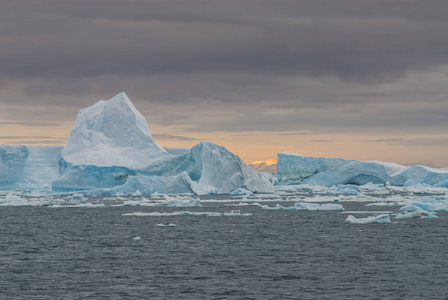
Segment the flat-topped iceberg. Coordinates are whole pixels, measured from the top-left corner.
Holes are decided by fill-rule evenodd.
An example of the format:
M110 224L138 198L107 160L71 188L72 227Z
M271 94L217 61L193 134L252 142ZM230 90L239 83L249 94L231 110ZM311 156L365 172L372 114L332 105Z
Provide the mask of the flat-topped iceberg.
M107 101L101 101L88 108L80 110L66 146L62 151L59 163L59 178L53 182L53 188L58 191L69 191L84 190L87 195L110 195L118 193L130 194L138 190L143 194L165 193L228 194L239 188L243 188L253 192L268 193L273 192L273 185L265 176L246 165L239 157L221 146L206 142L202 142L190 149L186 148L178 149L169 148L163 149L152 137L145 119L137 110L125 94L121 93Z
M330 158L312 157L289 153L278 153L277 173L280 184L307 184L325 186L330 186L342 184L363 185L368 183L381 184L388 184L398 186L423 186L427 185L434 186L444 186L448 179L448 169L437 169L424 166L405 166L394 163L375 161L369 161L347 160L340 158Z

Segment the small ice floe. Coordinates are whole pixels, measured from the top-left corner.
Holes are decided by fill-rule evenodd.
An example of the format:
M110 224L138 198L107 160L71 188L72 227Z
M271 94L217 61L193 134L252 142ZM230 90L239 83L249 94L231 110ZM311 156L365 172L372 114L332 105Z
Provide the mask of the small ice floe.
M401 212L411 212L415 211L422 210L430 212L439 211L447 211L448 209L448 204L444 201L438 201L437 199L429 197L425 197L406 205L398 210Z
M96 204L88 203L78 203L80 204L72 205L63 205L57 204L49 206L49 207L54 208L102 208L106 207L106 205L101 203Z
M181 211L177 211L175 212L150 212L148 213L142 212L126 213L121 215L124 216L153 216L157 217L176 216L222 216L222 213L216 212L197 212Z
M415 211L409 212L405 212L397 214L395 218L398 219L421 218L437 218L439 217L434 214L436 213L426 211L424 210L417 210Z
M224 212L223 215L226 216L252 216L252 214L251 213L247 213L243 214L239 211L241 210L232 210L229 212Z
M391 217L387 214L382 214L375 216L371 216L364 218L356 218L352 215L349 215L345 221L345 223L354 224L362 224L381 223L391 223L390 218Z
M361 188L355 185L341 185L339 186L338 187L338 193L345 194L358 194L362 193Z
M394 212L392 211L371 211L368 210L364 211L345 211L341 213L350 214L391 214Z
M240 202L238 203L233 203L223 204L226 206L258 206L261 205L257 202L248 203L246 202Z
M70 196L69 197L68 202L71 203L75 203L84 202L86 200L84 196L85 195L83 195L79 193L75 193Z
M161 223L157 224L156 223L156 227L177 227L177 225L173 223L170 223L166 225Z
M287 207L281 206L283 205L278 204L274 207L271 207L267 205L260 205L258 206L262 209L273 210L298 210L319 211L340 211L344 210L343 206L339 204L325 204L307 203L299 202L294 205L294 206Z
M137 241L142 239L141 238L141 237L137 236L132 239Z
M239 195L249 197L247 196L252 196L253 194L252 192L246 189L242 188L238 188L236 189L232 192L229 194L234 195Z
M136 197L141 197L142 196L142 192L141 194L140 190L136 190L135 192L130 195Z
M313 203L297 203L295 204L296 210L306 210L329 211L340 211L344 210L343 206L339 204L330 204L332 203L326 204L321 204L321 205Z

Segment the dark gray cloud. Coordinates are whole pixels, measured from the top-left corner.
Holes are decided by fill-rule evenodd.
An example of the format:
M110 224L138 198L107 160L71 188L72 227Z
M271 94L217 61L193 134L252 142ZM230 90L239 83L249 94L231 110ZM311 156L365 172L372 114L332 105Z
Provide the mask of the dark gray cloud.
M448 128L448 17L448 1L442 0L340 0L336 1L202 0L127 0L85 0L71 1L49 0L28 0L16 1L0 0L0 113L1 125L52 126L75 119L77 110L101 99L108 99L118 92L126 91L139 109L157 125L178 125L197 132L229 131L241 134L246 131L268 131L287 136L322 133L344 133L358 131L446 132ZM160 137L186 141L188 137L180 134Z
M399 76L410 70L418 70L448 63L448 37L446 33L448 6L447 1L333 1L249 1L143 1L139 0L121 1L45 1L41 0L15 1L2 0L0 21L2 46L1 56L2 76L7 78L41 76L69 79L105 75L136 75L183 74L211 72L233 72L246 74L285 75L332 75L352 80L383 80Z
M320 143L329 143L334 141L332 140L322 139L319 139L315 140L311 140L311 142Z
M416 146L424 147L429 146L433 147L436 146L444 147L448 147L448 138L443 137L441 138L432 138L406 139L402 138L388 139L384 139L370 140L366 142L369 142L384 143L392 145L397 145L413 147Z

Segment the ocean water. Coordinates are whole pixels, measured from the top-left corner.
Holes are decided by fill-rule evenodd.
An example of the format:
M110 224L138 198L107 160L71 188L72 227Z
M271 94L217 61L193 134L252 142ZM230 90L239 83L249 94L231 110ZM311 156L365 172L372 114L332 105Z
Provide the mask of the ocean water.
M203 207L176 208L156 207L54 208L46 207L0 207L0 299L448 299L448 230L447 213L438 213L439 219L392 220L392 224L371 224L357 225L343 223L349 214L333 211L304 211L262 210L255 206L228 207L223 203L203 203ZM144 216L127 216L122 214L137 212L172 212L184 210L202 212L226 212L236 208L252 216L170 216L166 217ZM365 203L343 203L345 210L390 210L390 208L366 207ZM156 225L174 223L178 227L160 227Z

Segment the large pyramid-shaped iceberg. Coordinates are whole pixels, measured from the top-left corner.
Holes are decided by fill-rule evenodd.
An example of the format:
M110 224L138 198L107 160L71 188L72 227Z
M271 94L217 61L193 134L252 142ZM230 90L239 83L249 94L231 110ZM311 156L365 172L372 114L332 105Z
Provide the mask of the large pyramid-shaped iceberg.
M103 167L120 166L133 169L140 168L161 157L169 155L166 151L156 143L152 137L147 123L145 119L132 103L124 92L117 95L108 101L101 101L88 108L80 110L69 138L66 146L62 152L63 159L68 163L75 165L94 165Z
M89 190L87 194L96 195L113 194L118 192L129 193L139 190L143 193L176 193L219 194L230 193L239 188L245 188L253 192L273 192L273 186L266 177L249 167L237 156L220 146L205 142L199 144L189 150L173 151L169 153L157 144L152 137L145 119L137 110L125 94L121 93L108 101L101 101L88 108L80 110L66 146L62 151L59 163L59 178L53 182L53 189L61 191Z

